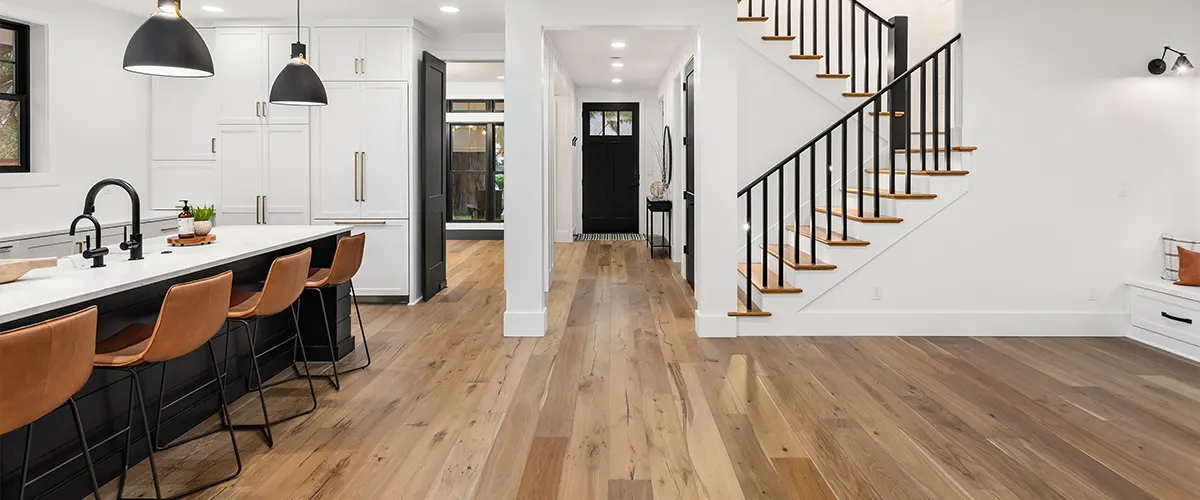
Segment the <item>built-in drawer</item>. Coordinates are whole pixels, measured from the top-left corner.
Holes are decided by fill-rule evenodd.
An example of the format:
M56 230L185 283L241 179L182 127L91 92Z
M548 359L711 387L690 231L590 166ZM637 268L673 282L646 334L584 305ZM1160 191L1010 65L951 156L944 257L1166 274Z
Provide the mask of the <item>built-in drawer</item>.
M1136 287L1131 287L1132 296L1130 305L1131 321L1133 325L1176 340L1200 347L1200 302L1168 294Z

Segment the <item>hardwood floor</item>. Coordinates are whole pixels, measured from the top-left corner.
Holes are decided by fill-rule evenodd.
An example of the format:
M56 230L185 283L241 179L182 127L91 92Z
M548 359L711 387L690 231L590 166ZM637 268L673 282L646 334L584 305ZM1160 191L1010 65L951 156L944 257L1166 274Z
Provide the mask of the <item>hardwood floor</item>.
M362 309L376 362L370 370L345 377L341 393L319 383L321 407L315 414L277 427L275 448L268 450L255 432L238 433L246 470L237 480L197 495L201 498L565 499L855 500L864 499L1185 499L1200 496L1200 367L1122 339L810 338L696 339L691 293L665 260L653 260L639 242L594 242L557 245L555 282L549 298L551 334L541 339L504 339L501 335L504 301L501 242L451 242L450 289L434 300L414 307L372 306ZM220 435L156 455L169 492L222 475L233 465L227 442ZM302 404L308 388L294 383L268 393L273 413ZM137 466L128 495L148 496L148 465ZM247 396L238 401L235 421L252 421L257 403Z

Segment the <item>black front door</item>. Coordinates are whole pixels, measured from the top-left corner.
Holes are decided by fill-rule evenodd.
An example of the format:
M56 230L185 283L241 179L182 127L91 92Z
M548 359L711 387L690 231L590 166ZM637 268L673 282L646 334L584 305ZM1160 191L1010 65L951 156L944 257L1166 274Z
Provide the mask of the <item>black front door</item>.
M424 300L428 301L447 286L446 240L447 182L447 169L446 78L446 64L425 51L421 64L420 93L421 194L423 208L421 216L422 232L421 258L422 290Z
M695 99L694 84L694 61L689 61L685 68L684 89L686 98L685 121L686 181L684 194L686 213L685 229L686 231L684 252L686 256L685 277L688 283L695 288L695 266L697 250L695 242L695 142L695 131L694 108Z
M583 150L583 233L639 233L639 189L640 185L638 103L586 103L582 106L584 111Z

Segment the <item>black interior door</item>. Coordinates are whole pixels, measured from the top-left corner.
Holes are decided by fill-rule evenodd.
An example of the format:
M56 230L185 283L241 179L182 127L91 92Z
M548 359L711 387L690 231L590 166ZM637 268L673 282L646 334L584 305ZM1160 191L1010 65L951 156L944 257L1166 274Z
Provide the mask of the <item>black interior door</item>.
M583 154L583 233L639 233L639 189L640 185L638 103L584 103Z
M685 115L685 143L686 159L685 174L686 178L684 195L686 210L685 232L686 231L684 252L686 256L685 277L688 283L695 288L695 266L697 250L695 242L695 209L696 205L695 194L695 131L694 108L695 99L694 84L694 61L689 61L685 68L684 90L686 98Z
M428 301L447 286L446 231L448 151L446 113L446 64L425 51L421 65L420 92L421 196L423 200L423 208L421 216L422 238L421 254L422 290L424 300Z

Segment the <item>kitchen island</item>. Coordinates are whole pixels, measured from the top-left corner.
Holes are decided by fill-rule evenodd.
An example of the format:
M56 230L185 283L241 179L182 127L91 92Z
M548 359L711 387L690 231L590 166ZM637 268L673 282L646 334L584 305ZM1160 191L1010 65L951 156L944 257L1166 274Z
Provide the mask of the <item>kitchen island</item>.
M218 237L215 244L193 247L169 247L165 237L144 240L144 260L128 261L129 254L114 249L106 258L106 268L90 268L91 261L75 257L60 259L58 267L32 271L20 280L0 286L0 332L62 316L94 305L99 307L98 341L135 322L152 323L164 296L172 285L233 271L236 287L258 287L275 258L312 247L312 267L329 267L339 238L350 234L350 226L255 226L218 227L212 232ZM350 334L350 309L348 285L324 290L330 324L338 340L332 357L316 293L305 293L301 300L301 333L307 347L306 352L311 361L328 361L354 351L354 339ZM126 375L96 371L76 396L91 445L95 445L125 427L128 398ZM156 424L161 380L165 399L170 401L200 387L211 375L207 352L201 350L186 357L146 369L141 375L152 431ZM77 454L77 443L69 411L55 411L34 424L35 442L31 455L31 478ZM218 412L214 389L200 391L162 414L162 442L176 438ZM246 378L249 373L249 347L244 333L218 336L215 343L219 353L228 345L227 394L231 401L247 392ZM81 498L89 491L82 463L76 460L30 487L28 499L55 488L47 498ZM0 437L0 497L14 497L18 486L25 431L18 430ZM119 476L124 437L100 445L91 453L102 483ZM280 316L263 320L257 343L263 346L273 345L293 328L291 319ZM266 378L290 367L294 349L281 348L259 362ZM148 455L140 433L134 434L133 455L137 461ZM240 439L258 439L256 435L242 432ZM288 390L278 390L279 397L287 399Z

